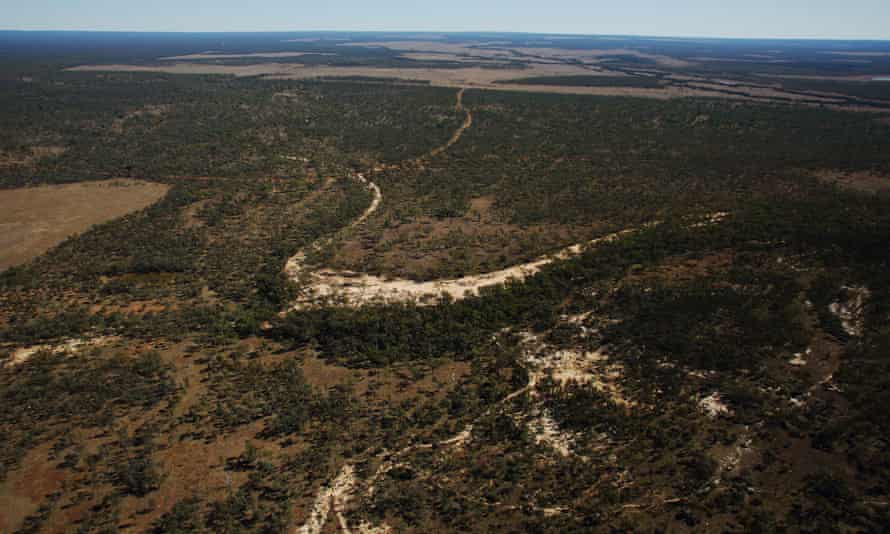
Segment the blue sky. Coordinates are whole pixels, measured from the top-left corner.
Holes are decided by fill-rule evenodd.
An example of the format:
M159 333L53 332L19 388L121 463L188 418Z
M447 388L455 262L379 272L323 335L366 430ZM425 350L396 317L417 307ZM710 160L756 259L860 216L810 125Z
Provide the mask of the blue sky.
M630 0L601 1L597 0L439 0L435 1L367 0L0 0L0 29L75 29L153 31L263 31L340 30L508 31L552 33L621 34L680 36L890 39L890 0Z

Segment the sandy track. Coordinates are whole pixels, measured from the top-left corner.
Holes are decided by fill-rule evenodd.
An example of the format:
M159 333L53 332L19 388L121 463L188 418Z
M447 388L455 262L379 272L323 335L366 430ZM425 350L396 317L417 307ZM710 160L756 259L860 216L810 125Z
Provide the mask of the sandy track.
M343 508L355 490L356 480L353 466L347 463L341 470L331 484L323 486L318 493L306 522L295 530L296 534L321 534L327 521L332 507L338 516L341 528L345 532L350 532L342 512Z
M435 305L446 295L453 300L460 300L470 296L478 295L483 288L503 285L511 281L521 281L537 273L546 266L554 262L578 256L588 247L614 240L635 230L625 230L584 243L572 245L553 254L544 256L533 261L492 272L456 278L422 282L404 279L390 279L368 274L328 269L313 271L306 266L307 251L301 251L288 260L284 271L290 278L301 283L303 291L292 306L293 311L329 305L359 307L371 304L414 303L421 305ZM447 142L414 162L419 163L428 158L440 155L455 145L473 124L473 114L463 104L465 88L457 92L455 109L466 112L466 118ZM372 191L373 199L367 210L347 228L352 228L361 224L377 211L382 201L382 194L379 187L360 173L355 173L353 177ZM322 239L311 245L310 249L319 250L333 241L331 237Z
M460 140L463 135L473 124L473 116L470 110L463 105L463 98L466 88L461 88L457 94L456 110L465 112L465 119L461 126L456 130L448 141L443 145L434 149L429 153L428 157L435 157L445 152L455 145Z
M373 498L379 480L392 470L406 464L402 459L411 453L423 450L461 449L471 442L476 424L521 395L528 394L531 402L525 422L536 442L548 446L557 454L565 457L573 454L574 436L562 430L549 412L541 406L538 385L545 377L550 377L562 384L570 382L587 383L611 395L616 402L630 409L636 404L624 399L618 380L620 373L616 372L617 364L609 363L609 358L602 352L579 352L555 349L530 332L522 332L523 366L529 371L529 383L493 404L453 436L436 442L416 443L395 451L384 451L374 457L379 467L364 481L356 477L354 464L348 463L343 465L335 478L328 484L323 484L316 495L314 504L305 523L296 530L296 534L321 534L330 514L334 513L341 532L352 532L345 515L346 508L362 492L366 498ZM353 530L363 534L391 532L391 528L385 524L375 526L362 522ZM562 509L536 508L550 515L563 513ZM583 315L565 319L570 322L583 320Z
M542 257L533 261L492 272L458 278L421 282L404 279L387 279L377 276L352 272L327 269L307 273L303 280L307 285L303 294L295 303L293 309L297 310L329 305L339 305L353 307L382 303L387 304L403 302L411 302L421 305L436 305L445 294L455 301L477 295L483 288L502 285L512 281L521 281L540 272L546 265L578 256L588 247L613 241L636 230L625 230L584 243L570 246L554 254Z
M361 481L356 478L354 465L347 463L343 465L334 480L327 484L323 484L316 495L313 506L304 524L295 530L295 534L321 534L332 511L334 512L340 531L348 534L352 532L345 515L346 509L358 494L361 486L364 490L364 496L372 497L376 489L376 483L382 477L397 467L404 465L399 459L412 452L422 450L429 450L434 448L463 447L471 440L474 424L470 423L462 430L453 436L435 443L422 443L410 445L394 452L385 451L375 456L380 465L367 480ZM375 526L362 521L354 530L362 534L385 534L391 532L392 528L385 524ZM504 398L484 412L479 419L489 415L493 410L525 392L528 388L523 388Z
M330 244L333 240L333 236L319 239L307 248L307 250L302 250L293 256L289 258L285 266L285 272L287 276L294 280L299 280L304 279L307 275L311 276L306 265L307 254L310 250L317 251ZM343 230L347 230L355 227L363 223L377 211L382 201L382 193L379 187L374 183L369 180L361 173L354 173L352 177L364 185L372 194L372 200L368 208L358 217ZM333 179L328 179L327 184L331 183Z

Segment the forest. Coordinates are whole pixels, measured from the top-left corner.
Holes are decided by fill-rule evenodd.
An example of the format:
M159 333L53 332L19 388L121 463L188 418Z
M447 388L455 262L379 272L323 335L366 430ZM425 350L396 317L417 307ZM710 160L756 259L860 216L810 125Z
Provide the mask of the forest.
M890 182L890 122L880 113L714 98L653 99L464 89L373 77L295 81L231 76L72 72L49 66L79 62L37 46L39 56L9 62L0 85L0 187L10 190L124 177L167 184L167 195L150 206L66 239L45 253L0 275L0 532L285 532L320 521L318 529L411 532L882 532L890 522L890 426L882 415L890 389L890 188L873 186ZM531 261L576 244L579 252L548 263L528 276L437 301L294 307L309 280L285 273L287 261L303 253L308 268L419 282L481 274ZM149 50L127 49L109 62L199 52L212 48L196 36L197 44L154 41ZM799 79L786 86L881 99L880 87ZM512 80L510 84L622 84L616 77ZM357 47L341 61L402 61L380 47ZM266 40L242 34L235 52L265 52ZM800 49L785 70L811 68L812 54ZM343 46L297 43L292 48L322 54ZM527 36L513 35L509 42L534 49Z

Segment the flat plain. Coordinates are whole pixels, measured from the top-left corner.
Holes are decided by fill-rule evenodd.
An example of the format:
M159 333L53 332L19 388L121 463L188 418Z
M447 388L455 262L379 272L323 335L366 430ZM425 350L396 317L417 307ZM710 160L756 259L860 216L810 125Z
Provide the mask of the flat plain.
M169 188L163 184L126 180L114 180L98 182L84 182L62 185L52 185L15 189L0 189L0 270L24 263L42 254L65 239L87 230L93 225L100 224L146 207L163 197Z

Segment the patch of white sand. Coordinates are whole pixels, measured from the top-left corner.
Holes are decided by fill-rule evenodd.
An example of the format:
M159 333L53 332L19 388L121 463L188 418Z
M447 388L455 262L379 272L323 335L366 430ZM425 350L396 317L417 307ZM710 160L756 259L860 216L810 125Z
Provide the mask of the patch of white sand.
M731 416L733 412L722 400L722 398L719 392L714 392L710 395L699 400L699 408L709 417L713 419L723 416Z
M11 356L4 364L4 368L13 368L26 362L36 354L46 352L54 354L75 354L89 348L103 346L119 339L117 336L102 336L88 339L78 338L69 339L57 344L43 344L19 348L13 351Z
M803 357L808 356L812 354L812 349L808 348L804 353L798 353L794 354L792 359L789 362L790 365L800 367L806 366L809 361Z
M846 297L845 301L838 301L829 305L829 311L840 319L843 327L847 334L854 337L860 337L863 335L864 323L864 307L866 302L872 293L864 286L845 287Z

